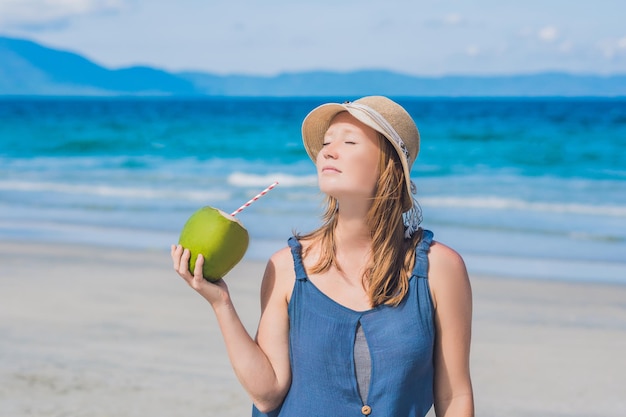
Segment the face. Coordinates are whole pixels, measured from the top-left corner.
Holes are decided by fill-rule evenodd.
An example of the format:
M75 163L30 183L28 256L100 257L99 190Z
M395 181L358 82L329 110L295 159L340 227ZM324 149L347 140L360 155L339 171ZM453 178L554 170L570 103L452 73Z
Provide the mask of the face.
M380 147L378 133L373 129L357 120L347 112L342 112L334 117L324 137L323 146L316 159L319 186L321 191L335 198L339 201L346 198L359 199L369 199L374 196L375 189L379 175L379 169Z

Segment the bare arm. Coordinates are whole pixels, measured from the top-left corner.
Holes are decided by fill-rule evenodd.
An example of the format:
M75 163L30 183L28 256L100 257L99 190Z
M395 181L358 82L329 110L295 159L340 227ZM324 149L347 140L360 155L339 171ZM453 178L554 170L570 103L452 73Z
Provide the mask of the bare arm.
M293 286L293 268L284 268L286 262L284 250L278 253L269 261L264 275L261 292L261 316L256 340L252 339L243 325L231 300L226 283L222 280L212 284L202 277L203 256L199 255L194 269L196 273L193 275L188 271L189 251L173 244L171 252L174 268L183 279L210 303L218 321L232 366L240 382L260 411L265 412L275 409L283 400L289 388L291 381L288 340L287 290L290 280Z
M466 267L461 257L453 250L438 242L431 247L429 280L435 306L435 318L436 334L434 359L435 363L435 412L438 417L474 417L473 394L469 368L472 310L472 294Z

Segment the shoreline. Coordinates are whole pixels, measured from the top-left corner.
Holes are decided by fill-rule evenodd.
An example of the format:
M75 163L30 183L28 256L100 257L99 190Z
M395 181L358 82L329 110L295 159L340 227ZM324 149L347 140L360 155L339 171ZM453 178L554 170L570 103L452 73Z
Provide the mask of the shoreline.
M550 257L527 253L521 253L514 255L510 253L487 252L482 245L472 249L468 247L469 240L463 239L460 244L443 228L447 233L441 233L442 240L434 238L450 246L461 254L471 275L485 277L496 277L506 279L529 279L550 282L555 281L577 283L626 285L626 261L621 261L614 257L581 257L579 253ZM42 247L44 251L51 247L82 248L87 247L106 251L123 250L131 252L160 252L169 253L169 245L178 241L178 232L160 232L148 233L144 230L136 231L126 228L100 228L92 230L84 230L84 234L35 234L31 237L5 236L0 235L0 248L9 245ZM243 261L265 263L274 252L287 245L287 238L280 239L252 236ZM118 241L123 241L124 245L117 245ZM55 225L61 230L61 225ZM602 248L596 248L600 253ZM93 233L99 237L92 237ZM284 235L290 236L291 232Z
M233 374L214 316L208 304L179 278L170 266L168 248L144 250L70 244L0 241L0 295L0 350L4 356L0 384L5 388L0 394L0 414L16 416L41 415L121 416L172 415L202 415L241 416L250 414L250 401ZM477 416L598 416L617 417L626 414L626 402L622 390L626 383L626 357L626 285L618 284L531 279L471 274L474 302L472 369ZM265 262L245 259L225 278L241 318L249 332L254 335L259 313L259 290Z

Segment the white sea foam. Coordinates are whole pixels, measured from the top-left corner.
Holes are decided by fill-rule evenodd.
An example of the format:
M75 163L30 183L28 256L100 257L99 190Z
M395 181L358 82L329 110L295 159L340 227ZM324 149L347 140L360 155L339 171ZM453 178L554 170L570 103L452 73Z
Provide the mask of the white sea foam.
M170 187L164 188L117 186L102 184L76 184L48 181L24 181L6 180L0 182L0 191L30 192L34 193L45 192L117 198L150 199L176 199L188 201L225 201L232 198L232 193L226 190L198 190L194 189ZM418 200L426 207L468 208L472 209L532 211L536 212L603 216L618 217L626 217L626 206L620 205L602 205L584 204L576 202L546 202L489 196L440 196L436 197L423 197ZM282 187L316 187L317 179L315 175L303 176L297 176L280 173L261 175L236 172L228 176L227 181L229 185L237 187L264 187L275 181L279 182Z
M568 214L595 215L604 216L626 217L626 206L610 205L593 205L576 203L527 201L519 199L505 198L489 196L479 197L461 197L444 196L440 197L426 197L418 199L423 206L438 207L462 208L501 210L513 210L546 212Z
M161 188L133 187L118 187L100 184L72 184L56 182L3 181L0 181L0 190L5 191L32 192L46 192L107 197L146 199L179 199L191 201L220 201L230 199L230 193L223 191L201 191L185 189Z
M241 187L255 186L256 187L266 186L276 181L278 181L282 187L310 186L312 187L317 185L317 176L313 175L301 176L297 176L281 173L272 173L263 175L249 174L238 172L236 172L229 175L227 180L229 184Z

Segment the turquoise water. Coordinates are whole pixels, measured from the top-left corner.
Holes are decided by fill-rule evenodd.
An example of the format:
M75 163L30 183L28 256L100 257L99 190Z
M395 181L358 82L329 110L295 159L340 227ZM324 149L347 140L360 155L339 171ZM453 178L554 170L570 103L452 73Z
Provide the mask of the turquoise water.
M308 231L317 225L321 199L316 186L315 171L300 141L300 123L309 110L327 99L7 99L0 100L0 239L109 245L133 248L168 249L191 212L206 204L231 212L275 180L279 186L238 215L253 238L246 257L261 260L283 245L292 230ZM424 226L434 230L436 238L463 253L471 272L544 278L626 282L626 99L398 99L416 119L422 136L421 151L413 172L424 217Z

